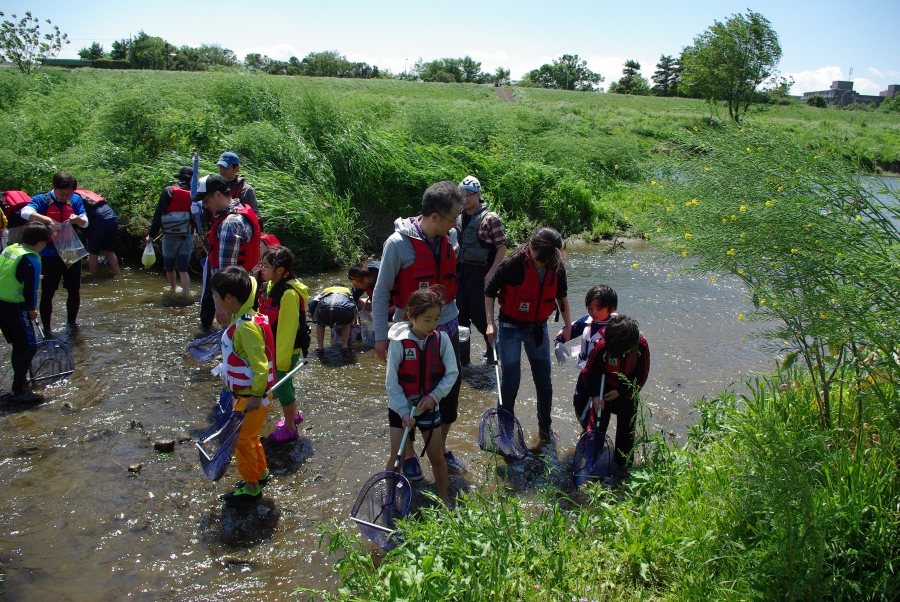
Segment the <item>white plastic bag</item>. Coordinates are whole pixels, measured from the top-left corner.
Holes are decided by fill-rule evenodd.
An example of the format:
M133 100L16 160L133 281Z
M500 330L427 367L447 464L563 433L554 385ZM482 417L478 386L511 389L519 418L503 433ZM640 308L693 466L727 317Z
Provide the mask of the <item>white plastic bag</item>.
M69 221L64 221L60 226L59 230L52 238L53 244L61 258L68 267L79 261L89 254L78 237Z
M148 241L145 247L142 257L142 264L147 268L151 267L155 264L157 259L153 245L152 241Z

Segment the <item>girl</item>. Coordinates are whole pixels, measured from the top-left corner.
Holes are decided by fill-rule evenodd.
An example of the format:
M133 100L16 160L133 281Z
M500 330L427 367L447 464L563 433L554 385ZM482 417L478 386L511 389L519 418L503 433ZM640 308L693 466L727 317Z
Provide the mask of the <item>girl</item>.
M417 290L410 295L405 311L406 321L395 324L389 331L386 384L389 407L389 418L391 449L387 470L392 470L404 429L418 427L425 440L425 451L431 463L439 498L448 502L446 461L442 452L441 417L438 402L450 392L459 374L452 344L446 333L436 330L439 324L444 290L439 284L431 288Z
M306 323L305 305L309 298L308 287L295 278L291 270L295 258L289 248L273 245L259 262L261 279L267 283L258 300L259 312L268 317L275 338L277 381L297 365L301 355L306 358L310 342L310 331ZM298 439L299 435L297 425L303 421L303 416L297 407L293 381L289 380L277 390L276 395L282 407L284 418L276 424L276 429L268 437L269 442L275 444L284 443Z
M521 352L523 345L529 361L537 396L537 413L539 436L552 441L556 438L551 428L552 385L551 380L551 353L548 333L547 320L557 308L563 314L564 326L560 334L564 340L570 339L572 328L567 293L566 273L562 261L563 239L557 231L548 227L541 227L534 231L529 242L522 245L500 263L485 289L485 302L487 317L486 335L492 344L496 338L502 372L501 386L502 408L512 413L520 382ZM499 332L494 323L494 301L500 297Z

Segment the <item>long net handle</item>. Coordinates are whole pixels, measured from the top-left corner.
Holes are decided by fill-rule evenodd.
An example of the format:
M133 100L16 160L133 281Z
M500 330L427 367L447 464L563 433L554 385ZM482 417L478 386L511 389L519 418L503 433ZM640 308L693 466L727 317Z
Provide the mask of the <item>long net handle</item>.
M393 472L396 473L398 470L399 464L403 454L410 430L407 426L404 431L400 444L393 468ZM416 418L419 414L418 407L415 407L413 411L413 418Z
M42 329L39 322L36 320L32 320L32 322L36 327L41 337L42 341L46 341L46 338Z
M264 396L267 396L272 393L278 388L286 382L293 377L293 375L303 367L309 363L308 360L304 360L300 363L269 389L265 392Z
M495 374L497 386L498 402L498 408L502 408L502 394L501 389L500 366L499 367L500 361L499 354L496 341L496 334L495 339L493 343L493 347L495 363Z
M588 408L593 406L591 399L589 398L587 403L580 417L580 421L582 422L584 421L588 411ZM602 400L604 394L605 386L605 371L601 378L601 382L599 396Z

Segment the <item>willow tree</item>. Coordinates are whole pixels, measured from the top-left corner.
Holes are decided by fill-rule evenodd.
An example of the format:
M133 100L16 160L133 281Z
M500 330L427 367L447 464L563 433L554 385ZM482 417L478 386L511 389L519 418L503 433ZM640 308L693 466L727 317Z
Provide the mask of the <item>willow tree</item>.
M747 15L735 14L724 22L715 21L713 25L694 39L693 45L686 47L682 55L682 81L692 95L697 95L711 103L724 102L733 121L738 122L752 104L760 98L757 90L761 84L775 75L782 53L777 34L767 19L760 14L748 10Z

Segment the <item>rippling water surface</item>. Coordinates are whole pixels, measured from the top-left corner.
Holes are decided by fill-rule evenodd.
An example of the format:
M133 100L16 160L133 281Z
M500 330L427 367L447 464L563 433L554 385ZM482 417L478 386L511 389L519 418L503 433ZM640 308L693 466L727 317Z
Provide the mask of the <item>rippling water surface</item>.
M386 464L388 445L382 365L370 350L344 359L335 348L300 371L295 380L304 420L299 441L266 452L274 476L259 507L249 511L224 510L219 499L239 477L233 464L219 484L203 477L193 440L179 443L174 453L164 456L153 451L154 440L196 437L210 424L220 385L206 366L192 361L183 350L199 329L198 305L182 306L164 297L165 277L130 268L118 279L85 280L79 332L68 335L78 369L69 383L47 391L47 402L33 407L11 407L0 400L0 559L7 566L6 600L282 600L297 586L334 589L338 580L332 569L333 560L319 549L318 524L335 519L353 530L347 515L363 481ZM769 366L768 357L750 337L755 326L736 320L747 308L741 283L727 278L685 276L651 249L637 242L610 256L603 252L607 245L570 245L567 260L573 320L582 314L584 293L594 284L609 284L619 292L619 311L637 319L651 347L651 374L643 396L652 413L651 428L674 433L676 442L683 441L692 402ZM484 409L495 403L493 369L479 364L483 341L473 337L473 366L464 371L459 420L450 435L450 446L469 466L468 474L451 479L451 489L477 488L494 465L477 447L477 424ZM539 458L548 456L560 466L572 452L578 434L570 399L577 371L571 363L553 368L554 426L561 439L557 446L536 449L529 461L509 471L510 487L528 498L543 485ZM537 445L533 387L526 373L516 409L530 445ZM10 387L9 346L0 342L0 387ZM334 273L304 279L314 291L344 274ZM281 412L276 405L261 434L270 433ZM65 291L59 291L54 321L64 314ZM130 476L127 467L142 463L139 476Z

